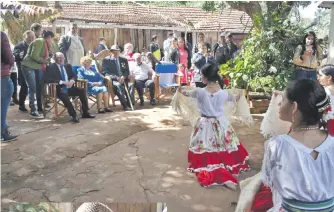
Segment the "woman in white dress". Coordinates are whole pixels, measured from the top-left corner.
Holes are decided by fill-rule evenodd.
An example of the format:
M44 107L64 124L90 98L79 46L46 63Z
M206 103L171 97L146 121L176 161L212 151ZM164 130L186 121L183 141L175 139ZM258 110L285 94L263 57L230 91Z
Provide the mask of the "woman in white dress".
M216 64L211 62L204 65L201 70L203 78L208 82L206 88L196 88L190 91L182 90L182 86L179 90L182 94L196 99L197 105L201 116L197 121L191 135L190 144L188 152L188 162L190 163L188 171L195 172L199 182L203 186L224 185L233 189L238 182L236 176L242 171L248 170L249 166L246 162L248 159L248 153L239 140L234 130L226 116L224 106L227 102L236 103L240 98L241 93L234 95L225 90L221 89L219 82L221 79L218 73L219 70Z
M243 190L239 199L237 211L260 211L253 208L255 205L264 200L256 197L263 189L259 186L262 182L264 186L269 187L272 193L273 207L261 211L289 211L295 212L314 211L328 212L334 210L334 185L333 181L334 171L334 139L326 130L320 129L324 122L324 118L331 105L329 97L322 86L311 80L300 80L290 84L282 94L282 102L280 103L279 114L280 119L291 123L291 129L289 133L281 135L275 136L266 142L265 147L265 153L262 170L249 184L255 186L252 188L246 186ZM260 188L254 196L255 188ZM266 193L266 197L271 198L270 193ZM245 209L245 203L250 204ZM247 191L254 190L247 195ZM255 199L249 199L251 195Z

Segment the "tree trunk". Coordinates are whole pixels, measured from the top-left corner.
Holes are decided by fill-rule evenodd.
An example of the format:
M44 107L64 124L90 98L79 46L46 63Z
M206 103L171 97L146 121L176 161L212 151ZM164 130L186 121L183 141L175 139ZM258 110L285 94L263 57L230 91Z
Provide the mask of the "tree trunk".
M228 1L227 4L233 9L234 9L245 12L248 16L249 15L253 22L253 24L255 27L259 27L260 25L261 24L256 21L257 20L256 16L262 17L262 9L260 3L256 1L251 1L246 3L240 2L236 2Z

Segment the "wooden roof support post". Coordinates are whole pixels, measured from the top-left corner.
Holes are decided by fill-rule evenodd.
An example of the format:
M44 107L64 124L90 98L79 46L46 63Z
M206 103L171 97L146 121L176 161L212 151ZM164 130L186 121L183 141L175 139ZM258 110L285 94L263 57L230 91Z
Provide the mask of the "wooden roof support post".
M185 45L186 45L188 41L187 38L187 27L185 30L185 39L184 37L185 41Z
M56 20L55 18L52 22L52 31L55 35L56 33Z
M118 28L114 28L114 45L117 45L118 35Z

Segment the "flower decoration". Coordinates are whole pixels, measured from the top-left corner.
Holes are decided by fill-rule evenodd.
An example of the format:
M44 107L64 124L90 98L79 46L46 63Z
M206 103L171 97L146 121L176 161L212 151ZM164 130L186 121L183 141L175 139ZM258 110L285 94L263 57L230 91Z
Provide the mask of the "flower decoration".
M213 182L214 177L213 176L212 172L204 171L202 171L197 174L198 183L199 182L201 186L208 186L212 184Z

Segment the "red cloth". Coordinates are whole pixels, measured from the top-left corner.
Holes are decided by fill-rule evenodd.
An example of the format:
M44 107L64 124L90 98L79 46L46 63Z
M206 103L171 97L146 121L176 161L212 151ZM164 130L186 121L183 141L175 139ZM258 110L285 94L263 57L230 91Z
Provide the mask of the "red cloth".
M334 120L332 119L328 121L327 122L327 129L328 133L332 136L334 136Z
M256 193L252 207L252 212L265 212L269 210L269 209L273 207L272 194L272 193L269 187L266 186L262 183L258 192Z
M229 80L226 78L223 79L223 80L226 87L230 86L229 85Z
M196 174L199 184L206 187L216 184L222 185L227 183L231 183L235 185L238 184L238 180L228 171L227 170L222 168L219 168L212 171L202 171Z
M45 55L44 59L47 60L49 56L49 51L47 42L45 42ZM42 64L41 70L44 71L46 71L46 64Z
M236 151L228 153L227 151L217 152L207 152L200 154L196 154L191 151L188 151L188 161L190 165L188 169L192 170L201 168L205 168L209 165L216 165L220 164L226 166L224 167L232 173L230 174L238 174L242 171L249 170L249 165L245 163L248 158L248 153L241 143Z
M133 53L129 53L124 56L127 58L128 62L133 61L135 61L133 57Z

